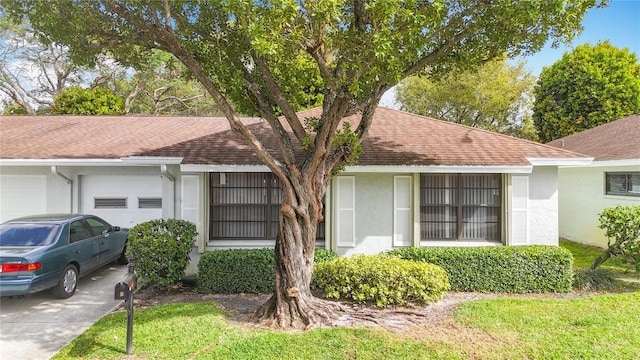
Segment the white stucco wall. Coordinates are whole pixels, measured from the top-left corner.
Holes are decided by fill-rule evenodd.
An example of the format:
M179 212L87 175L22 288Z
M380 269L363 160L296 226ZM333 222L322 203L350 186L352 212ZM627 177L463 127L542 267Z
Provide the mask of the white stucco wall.
M591 167L569 168L560 168L559 173L559 236L572 241L605 248L608 242L603 230L599 228L599 213L605 208L618 205L629 206L640 206L640 197L605 195L605 172L626 171L640 171L640 166L599 166L595 163Z
M539 166L534 168L532 172L529 176L529 201L528 205L529 233L529 244L536 245L558 245L558 224L559 220L558 213L558 168L555 166Z

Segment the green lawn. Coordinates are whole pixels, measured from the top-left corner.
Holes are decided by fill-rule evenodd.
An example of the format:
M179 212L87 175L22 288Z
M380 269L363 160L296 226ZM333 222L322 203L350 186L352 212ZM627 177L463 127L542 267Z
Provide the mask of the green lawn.
M304 332L280 332L241 326L228 322L227 315L214 303L171 304L135 311L133 352L136 359L471 359L638 359L640 347L640 289L635 291L586 296L570 299L543 299L534 297L508 296L491 300L472 301L464 303L442 325L428 325L391 332L375 328L342 328L320 329ZM130 359L125 355L126 335L126 313L121 312L105 317L57 354L53 359ZM576 257L575 268L588 267L601 250L563 241L562 246L573 252ZM613 261L605 264L621 274L629 275L629 266Z
M585 269L591 266L591 265L596 258L604 253L604 249L592 246L588 246L565 240L560 240L560 246L569 250L574 257L574 269ZM627 278L640 278L640 274L636 273L632 265L626 264L620 257L614 257L607 260L602 266L614 272L617 276Z

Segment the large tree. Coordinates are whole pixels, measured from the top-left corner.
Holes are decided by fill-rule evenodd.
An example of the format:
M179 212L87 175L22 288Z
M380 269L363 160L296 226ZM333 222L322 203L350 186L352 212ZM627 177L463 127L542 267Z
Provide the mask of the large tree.
M53 104L53 98L59 95L67 84L79 84L82 80L83 72L67 58L65 48L49 41L42 44L39 40L40 35L30 30L27 24L22 22L17 24L9 22L7 18L0 14L0 95L4 95L7 107L15 112L34 114L41 108L50 108Z
M576 47L573 51L565 53L562 58L550 66L543 68L534 91L535 100L533 118L540 140L546 142L576 133L628 115L640 112L640 64L636 55L625 48L620 50L607 41L594 45L587 44Z
M152 49L160 49L175 55L212 96L228 120L232 130L241 135L257 155L279 179L283 192L278 236L275 244L276 288L271 299L257 310L255 318L277 326L311 327L335 315L333 305L313 296L310 289L317 224L322 217L323 197L332 175L346 163L352 162L360 144L370 127L376 107L383 93L405 77L424 71L434 76L441 76L460 67L472 67L493 57L539 50L550 37L568 40L578 31L583 15L597 0L481 1L473 0L435 1L247 0L224 1L220 0L178 1L162 0L12 0L6 9L19 18L27 16L32 25L70 48L72 58L82 62L107 50L123 63L134 65ZM308 90L310 73L303 64L309 64L322 77L324 94L321 115L312 121L299 118L293 105L295 93ZM276 155L265 148L259 138L242 123L232 105L248 101L271 127L278 140L279 150ZM342 126L344 117L358 113L361 119L353 128ZM303 155L293 150L302 143Z
M535 78L525 67L523 62L513 65L503 58L496 58L473 70L450 73L445 76L435 79L425 76L412 76L405 79L398 84L396 98L403 110L448 121L498 132L531 140L536 138L530 114L532 94Z

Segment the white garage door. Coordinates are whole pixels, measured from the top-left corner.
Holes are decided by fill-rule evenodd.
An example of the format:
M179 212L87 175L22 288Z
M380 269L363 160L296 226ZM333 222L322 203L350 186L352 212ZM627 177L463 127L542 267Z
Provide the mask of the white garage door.
M46 176L42 175L0 175L0 223L14 218L23 216L46 213Z
M139 223L162 217L162 181L160 176L130 175L113 176L103 175L86 175L80 177L80 212L93 214L103 218L114 225L129 228Z

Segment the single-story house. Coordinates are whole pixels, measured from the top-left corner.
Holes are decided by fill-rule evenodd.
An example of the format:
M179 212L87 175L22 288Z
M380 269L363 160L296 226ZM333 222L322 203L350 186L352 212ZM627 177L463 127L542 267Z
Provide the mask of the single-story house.
M560 237L573 241L601 247L607 247L608 240L603 230L599 228L599 215L603 209L619 205L630 206L640 206L640 115L633 115L553 141L549 145L591 156L595 159L591 164L574 167L559 167L559 201Z
M279 194L278 181L223 118L130 116L124 117L90 116L5 116L0 119L0 221L34 213L75 212L96 214L117 225L127 227L154 218L179 218L194 222L198 228L197 251L202 252L215 249L273 247L277 229ZM318 234L317 246L332 249L340 254L375 253L399 247L558 244L558 166L588 165L593 159L567 150L379 106L363 148L359 163L347 168L332 179L325 198L325 220ZM268 124L260 119L251 118L243 120L273 152L277 148ZM302 118L319 114L319 108L299 113ZM354 124L360 120L355 116L345 119Z

